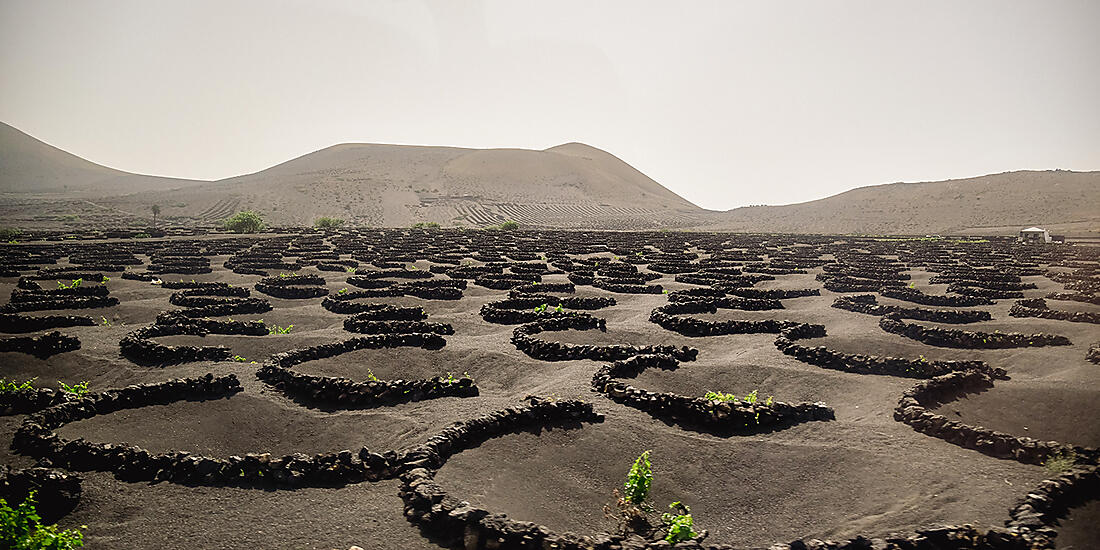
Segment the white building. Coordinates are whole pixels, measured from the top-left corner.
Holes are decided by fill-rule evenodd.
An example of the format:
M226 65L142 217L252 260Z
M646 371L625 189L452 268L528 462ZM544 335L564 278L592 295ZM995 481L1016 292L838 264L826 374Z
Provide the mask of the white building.
M1031 227L1021 230L1019 233L1019 241L1029 243L1050 243L1052 240L1050 235L1047 230L1036 227Z

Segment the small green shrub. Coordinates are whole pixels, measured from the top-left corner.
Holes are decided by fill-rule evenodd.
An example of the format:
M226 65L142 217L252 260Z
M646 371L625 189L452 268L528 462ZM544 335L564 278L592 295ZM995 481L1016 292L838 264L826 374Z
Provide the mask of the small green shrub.
M670 504L669 507L675 513L666 513L662 514L662 523L665 525L666 533L664 540L672 544L690 540L698 535L693 529L693 520L689 507L683 504L679 500Z
M649 457L651 451L647 450L638 457L629 470L622 490L614 488L613 493L615 499L612 504L605 505L603 509L605 517L614 520L618 525L618 531L623 535L633 533L648 538L652 536L655 531L651 514L654 510L647 501L653 476Z
M0 228L0 240L9 242L16 239L22 235L23 231L17 228Z
M449 385L457 383L459 380L459 378L456 378L452 372L447 372L447 376L442 382ZM473 380L468 373L469 372L464 372L462 378L469 379Z
M617 498L615 506L606 505L604 509L605 516L618 520L621 534L634 533L651 540L658 535L661 529L655 527L651 515L654 511L648 500L653 477L650 455L651 451L647 450L638 457L630 468L622 492L615 489L614 493ZM665 534L664 539L673 545L699 536L693 528L693 520L689 507L678 501L668 505L673 513L663 513L661 519Z
M417 222L412 225L412 228L417 229L428 229L439 228L440 224L436 222Z
M61 391L72 395L77 398L81 398L89 394L88 381L83 381L70 386L61 381L58 381Z
M345 219L325 216L316 219L313 226L319 229L334 229L340 227L345 223Z
M640 507L645 506L649 493L653 477L650 459L651 450L645 450L636 460L628 472L627 480L624 484L624 499L629 503Z
M269 334L274 335L283 335L291 333L294 326L295 325L291 324L285 327L281 327L277 325L272 325L269 329Z
M512 220L508 220L502 223L496 228L503 230L518 230L519 226L518 222Z
M743 398L739 398L733 393L712 392L707 392L704 396L705 399L713 401L721 401L725 402L732 401L744 401L750 404L755 404L758 400L758 390L754 390ZM769 396L765 402L766 405L771 405L773 402L773 397Z
M72 279L70 284L66 285L60 281L57 281L58 285L58 289L74 289L79 287L83 281L82 277L77 279L73 280Z
M1061 474L1073 468L1077 464L1078 456L1071 450L1067 450L1054 453L1043 463L1044 468L1049 472L1053 474Z
M43 525L36 509L36 494L33 490L23 502L13 509L4 499L0 499L0 547L15 550L68 550L84 546L83 535L78 529L59 530L55 525Z
M223 225L226 230L238 233L255 233L264 230L266 226L260 214L250 210L239 212L226 220Z
M135 235L135 238L140 239L144 239L151 238L151 234L144 232Z
M14 380L0 378L0 394L4 394L20 392L26 390L33 389L33 382L38 378L36 377L27 380L21 383L18 383Z

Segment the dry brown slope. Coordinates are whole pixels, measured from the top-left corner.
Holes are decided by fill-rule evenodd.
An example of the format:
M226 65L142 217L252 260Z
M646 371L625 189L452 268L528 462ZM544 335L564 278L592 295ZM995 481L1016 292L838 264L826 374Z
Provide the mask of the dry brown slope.
M99 165L45 143L7 124L0 123L0 193L32 194L43 193L63 193L75 195L118 195L151 190L161 190L204 183L199 181L134 174Z
M739 208L720 214L711 229L806 233L919 234L935 233L1010 234L1028 225L1039 225L1052 230L1076 233L1100 230L1100 172L1055 171L1017 171L965 179L915 183L895 183L858 188L819 200L789 205Z
M542 151L519 149L486 149L370 144L345 144L329 147L256 173L171 192L147 193L126 199L135 202L189 205L169 214L182 217L209 218L212 205L229 202L239 207L260 210L275 224L309 224L318 216L331 215L370 225L402 226L417 221L434 221L447 225L476 225L513 219L532 224L593 226L642 219L674 218L680 222L706 212L665 188L613 155L583 144L570 143Z

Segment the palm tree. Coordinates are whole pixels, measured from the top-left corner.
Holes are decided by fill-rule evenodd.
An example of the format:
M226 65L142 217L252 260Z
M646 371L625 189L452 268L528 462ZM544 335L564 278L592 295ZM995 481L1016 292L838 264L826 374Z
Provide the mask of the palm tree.
M151 206L151 210L153 214L153 224L155 228L157 224L157 216L159 215L160 211L161 210L159 205L153 205Z

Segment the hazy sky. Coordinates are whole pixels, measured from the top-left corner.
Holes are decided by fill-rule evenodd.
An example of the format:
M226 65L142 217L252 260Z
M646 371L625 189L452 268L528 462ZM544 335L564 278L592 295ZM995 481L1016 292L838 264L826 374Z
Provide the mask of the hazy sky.
M0 1L0 119L54 145L101 164L133 172L212 180L255 171L338 142L368 142L542 149L570 141L582 141L615 154L689 200L711 209L805 201L869 184L958 178L1020 169L1100 170L1100 1L906 1L704 2L456 0L270 1Z

